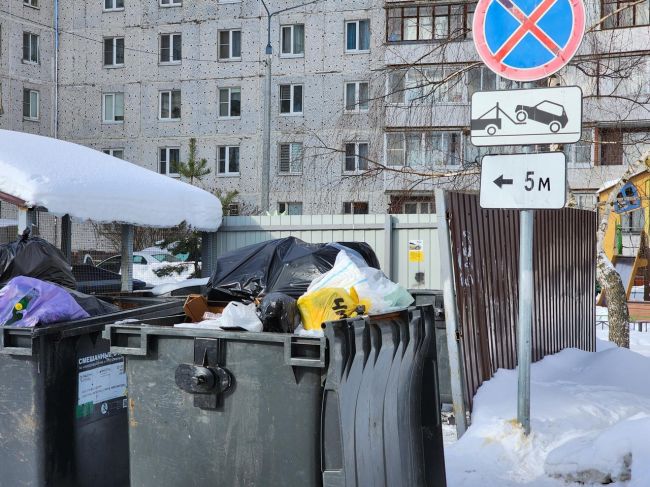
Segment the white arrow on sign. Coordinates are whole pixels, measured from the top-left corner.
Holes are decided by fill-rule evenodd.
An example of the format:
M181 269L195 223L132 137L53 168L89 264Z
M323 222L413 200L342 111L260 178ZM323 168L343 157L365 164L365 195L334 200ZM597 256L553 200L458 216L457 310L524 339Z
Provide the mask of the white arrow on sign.
M578 86L481 92L474 92L471 102L471 141L476 146L522 145L560 143L574 143L580 140L582 123L582 91Z
M501 155L487 155L483 157L481 165L480 206L484 208L509 209L556 209L563 208L566 202L566 160L564 152L551 152L549 153Z

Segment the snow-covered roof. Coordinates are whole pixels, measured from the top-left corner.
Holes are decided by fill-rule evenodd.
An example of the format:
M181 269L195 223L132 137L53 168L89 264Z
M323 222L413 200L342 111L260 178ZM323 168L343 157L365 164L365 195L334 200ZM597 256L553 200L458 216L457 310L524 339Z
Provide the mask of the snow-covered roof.
M609 189L617 184L620 180L620 178L616 179L605 182L597 191L597 193L600 193ZM628 177L628 180L646 172L645 168L636 172Z
M146 169L130 162L124 161L86 147L56 139L0 129L0 192L5 199L22 202L28 207L43 207L57 216L69 215L77 219L106 223L115 222L154 227L172 227L184 221L197 230L214 231L222 224L222 208L219 199L207 191Z

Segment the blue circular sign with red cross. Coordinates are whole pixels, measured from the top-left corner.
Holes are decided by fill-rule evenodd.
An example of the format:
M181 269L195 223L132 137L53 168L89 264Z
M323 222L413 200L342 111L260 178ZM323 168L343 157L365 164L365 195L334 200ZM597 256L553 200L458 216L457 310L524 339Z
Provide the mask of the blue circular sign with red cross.
M482 60L492 71L505 78L517 81L534 81L551 75L567 64L576 52L584 35L585 23L585 9L582 0L479 0L473 20L473 35L476 48Z

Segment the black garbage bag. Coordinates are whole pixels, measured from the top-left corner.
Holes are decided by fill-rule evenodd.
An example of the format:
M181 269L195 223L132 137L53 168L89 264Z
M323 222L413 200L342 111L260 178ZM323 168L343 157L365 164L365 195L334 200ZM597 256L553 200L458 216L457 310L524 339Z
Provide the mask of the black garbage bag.
M272 332L293 333L298 324L300 319L296 299L284 294L275 292L267 295L262 299L259 309L260 318L263 324L263 331Z
M17 241L6 244L0 246L0 287L4 285L14 277L23 276L34 278L53 283L72 289L76 289L76 282L71 267L60 250L48 242L40 238L31 236L27 230Z
M217 267L207 285L207 298L212 301L248 300L275 292L283 293L296 299L305 293L312 280L331 269L340 250L344 249L356 259L362 261L371 266L379 268L377 259L371 247L363 242L355 242L353 249L350 243L310 244L294 237L288 237L255 244L223 254L217 260ZM363 254L357 250L363 249Z
M95 296L89 295L76 290L66 289L75 300L91 317L113 313L121 311L121 308L113 304L100 299Z

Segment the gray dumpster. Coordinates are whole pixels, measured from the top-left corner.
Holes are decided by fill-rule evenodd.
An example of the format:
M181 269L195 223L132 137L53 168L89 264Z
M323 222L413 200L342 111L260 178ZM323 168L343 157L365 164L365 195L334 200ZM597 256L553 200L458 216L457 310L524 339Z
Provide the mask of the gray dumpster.
M111 341L111 351L125 355L129 389L129 431L132 485L140 487L200 487L229 486L299 487L388 485L416 487L445 487L439 402L437 394L432 307L422 307L384 315L327 323L324 338L307 338L281 333L253 333L172 327L184 320L182 316L106 326L105 337ZM389 482L389 473L399 479L398 483Z
M441 290L434 290L412 289L408 291L415 299L415 306L426 305L431 305L434 307L436 340L438 371L438 380L441 402L447 404L452 404L451 384L451 380L449 364L449 358L446 337L446 328L444 310L443 294Z
M66 487L128 487L128 436L123 357L109 353L109 342L100 336L106 323L141 317L152 317L175 313L182 309L182 301L138 298L115 298L114 303L122 307L123 311L81 320L32 328L0 327L0 481L1 486Z

